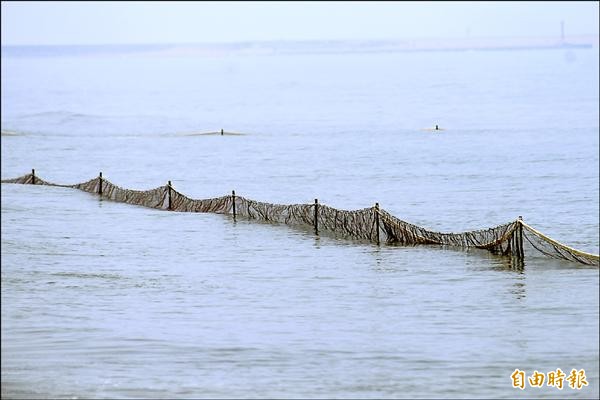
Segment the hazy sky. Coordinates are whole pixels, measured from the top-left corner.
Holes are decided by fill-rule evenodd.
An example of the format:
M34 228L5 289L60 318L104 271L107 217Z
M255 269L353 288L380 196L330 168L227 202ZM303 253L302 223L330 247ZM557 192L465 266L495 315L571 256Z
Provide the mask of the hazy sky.
M82 2L17 2L1 1L2 45L160 43L227 42L253 40L361 39L390 39L440 37L529 36L560 36L560 21L564 19L566 35L585 34L599 34L599 2L594 2L334 2Z

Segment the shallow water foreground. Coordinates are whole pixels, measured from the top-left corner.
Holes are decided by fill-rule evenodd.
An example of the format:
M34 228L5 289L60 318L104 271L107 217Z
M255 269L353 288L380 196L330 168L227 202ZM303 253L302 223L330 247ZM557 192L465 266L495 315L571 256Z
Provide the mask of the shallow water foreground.
M208 214L169 213L105 201L68 189L11 185L2 186L2 327L2 391L10 397L421 397L490 397L522 395L511 387L510 375L515 368L528 371L585 369L589 384L583 391L528 388L524 395L592 397L598 387L598 342L592 339L598 332L598 269L543 259L526 263L524 271L510 265L508 260L478 250L469 252L423 247L376 246L314 237L313 233ZM29 204L19 202L26 196Z

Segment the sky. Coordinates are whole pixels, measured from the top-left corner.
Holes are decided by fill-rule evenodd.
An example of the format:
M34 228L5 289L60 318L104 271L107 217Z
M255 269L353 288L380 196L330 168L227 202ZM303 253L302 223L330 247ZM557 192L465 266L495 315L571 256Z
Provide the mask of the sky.
M245 41L295 40L356 40L426 38L503 37L560 36L560 22L564 21L566 35L599 34L599 1L580 2L379 2L33 2L1 1L1 45L61 45L179 43L215 43Z

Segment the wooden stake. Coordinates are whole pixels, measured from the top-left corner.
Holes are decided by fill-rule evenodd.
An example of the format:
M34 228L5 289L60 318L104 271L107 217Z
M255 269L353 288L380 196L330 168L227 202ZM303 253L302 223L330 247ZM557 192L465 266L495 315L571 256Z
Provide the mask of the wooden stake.
M519 257L523 259L524 257L523 238L523 233L522 216L519 216L518 222L518 237L519 243L518 241L519 251Z
M35 169L32 169L32 179L31 183L32 182L31 184L35 185Z
M517 241L518 229L518 227L514 232L511 239L510 243L511 247L511 255L514 256L518 257Z
M232 190L232 196L233 212L233 216L235 222L236 216L236 205L235 201L236 199L235 190Z
M102 172L100 172L99 175L99 184L98 193L101 197L103 192L102 186L103 184Z
M172 187L170 179L168 182L168 210L172 210L171 195L171 189Z
M380 235L379 231L380 231L379 211L379 203L375 203L375 211L376 231L376 239L377 245L380 245Z
M318 199L315 199L314 206L314 224L315 234L317 235L319 234L318 229L318 208L319 204L318 203Z

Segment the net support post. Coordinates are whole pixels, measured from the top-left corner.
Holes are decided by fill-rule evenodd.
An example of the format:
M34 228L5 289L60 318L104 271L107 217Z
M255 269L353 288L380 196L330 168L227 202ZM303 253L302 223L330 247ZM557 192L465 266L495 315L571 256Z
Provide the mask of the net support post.
M376 244L379 245L380 245L380 230L379 207L379 203L377 202L376 201L374 209L374 213L376 228Z
M233 216L234 222L236 219L236 197L235 190L232 190L232 206Z
M314 202L314 224L315 234L318 235L319 235L318 228L318 207L319 209L318 199L315 199Z
M523 259L524 258L523 239L523 229L522 220L523 220L522 216L519 216L517 222L518 222L517 233L518 231L517 240L518 254L519 258Z
M31 184L35 185L35 169L32 169L32 177Z
M98 178L99 182L98 191L99 196L102 196L103 192L103 177L102 172L99 172L99 176Z
M170 180L169 180L167 185L168 197L168 210L172 210L172 195L171 193L172 189L172 185Z

